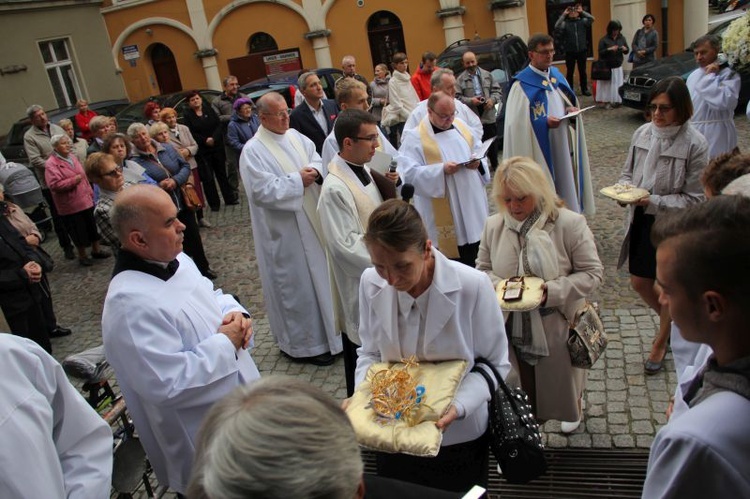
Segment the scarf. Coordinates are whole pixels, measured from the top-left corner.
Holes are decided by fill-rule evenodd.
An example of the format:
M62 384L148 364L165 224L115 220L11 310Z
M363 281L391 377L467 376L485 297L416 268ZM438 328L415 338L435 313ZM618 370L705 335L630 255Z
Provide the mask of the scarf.
M658 164L659 159L663 151L667 150L673 143L676 136L681 129L683 125L676 125L664 127L658 127L655 125L651 124L651 129L652 133L651 137L650 146L644 163L643 176L641 187L652 192L655 183Z
M518 276L533 276L542 278L545 282L559 276L556 250L548 233L543 229L547 221L547 216L536 209L528 218L521 222L517 221L507 212L503 214L505 226L518 235L521 246L518 269ZM536 309L528 312L511 312L511 343L515 346L518 357L531 365L535 365L539 359L550 355L540 311Z
M722 391L731 391L750 400L750 357L743 358L722 367L717 364L715 357L713 354L699 374L693 381L684 395L684 400L691 408L702 402L712 395Z

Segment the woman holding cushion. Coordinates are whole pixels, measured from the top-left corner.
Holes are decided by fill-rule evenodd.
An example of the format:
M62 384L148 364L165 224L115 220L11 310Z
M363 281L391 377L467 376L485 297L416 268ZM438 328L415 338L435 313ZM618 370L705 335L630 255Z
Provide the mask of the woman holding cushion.
M603 270L592 234L583 216L564 208L540 166L530 158L512 157L502 162L495 173L492 196L500 212L487 219L480 243L476 269L486 272L496 286L501 280L519 276L534 276L544 280L540 307L527 312L510 312L506 326L512 346L511 362L520 376L521 386L528 394L538 422L554 419L562 421L561 430L567 434L577 429L582 418L582 397L587 371L572 367L567 345L568 323L585 304L585 297L590 296L602 281Z
M400 200L388 200L381 204L370 216L364 240L374 266L363 273L360 285L360 335L361 343L354 384L360 385L365 379L371 364L378 362L399 362L414 356L420 363L464 359L467 363L466 374L458 385L453 403L435 424L444 434L437 458L419 457L402 454L377 454L378 475L465 493L475 484L487 484L488 439L487 435L489 390L486 381L477 373L469 372L476 357L485 357L505 377L510 370L504 326L491 282L484 274L447 258L432 246L421 218L414 207ZM430 387L426 386L426 404L430 403Z

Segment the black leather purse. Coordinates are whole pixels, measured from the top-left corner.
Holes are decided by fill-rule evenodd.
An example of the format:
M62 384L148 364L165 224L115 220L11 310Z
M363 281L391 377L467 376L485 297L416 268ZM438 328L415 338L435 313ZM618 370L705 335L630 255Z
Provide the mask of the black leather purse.
M607 81L611 80L612 76L612 69L607 61L603 60L597 60L592 62L591 71L591 79L594 80Z
M546 473L547 465L538 425L533 415L527 394L520 388L509 388L492 364L483 358L476 358L472 372L477 372L485 378L490 389L489 415L490 447L502 470L503 477L510 483L524 484ZM497 381L498 387L486 369L492 373Z

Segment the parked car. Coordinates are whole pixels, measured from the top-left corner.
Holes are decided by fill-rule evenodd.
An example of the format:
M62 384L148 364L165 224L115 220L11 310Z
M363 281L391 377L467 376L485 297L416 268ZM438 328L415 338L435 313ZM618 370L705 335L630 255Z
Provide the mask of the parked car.
M520 37L510 34L498 38L474 40L461 40L450 45L439 55L436 62L437 66L451 69L457 77L464 69L462 59L464 53L471 50L476 56L478 65L491 73L494 79L499 83L503 90L503 97L507 97L512 77L528 65L528 49L526 44ZM502 148L504 133L504 122L505 114L502 102L496 103L497 115L497 147Z
M189 107L187 96L190 91L181 91L178 92L150 97L132 104L124 109L116 115L118 131L125 133L128 127L133 123L146 123L147 121L144 115L144 108L147 102L152 101L158 102L162 108L167 107L174 108L177 113L178 118L178 122L182 123L185 110ZM210 104L222 93L220 91L207 89L199 89L198 92L204 101Z
M290 108L294 107L295 96L298 91L297 82L300 71L288 71L267 76L264 78L257 79L245 84L240 87L240 92L252 97L252 93L262 92L258 96L273 90L283 94L287 100L287 104ZM332 68L319 68L310 70L317 74L327 98L331 99L335 99L335 81L344 76L340 69Z
M632 70L628 78L619 90L624 105L637 110L644 110L651 87L664 78L671 76L680 76L686 80L690 74L698 67L691 47L684 52L656 60ZM744 111L750 96L750 69L747 65L738 69L741 80L741 88L737 110ZM721 36L731 23L731 19L723 22L712 28L708 33Z
M24 135L31 125L30 121L26 116L14 123L0 146L0 151L7 161L10 161L28 165L28 160L24 149L23 140ZM129 105L129 101L122 99L108 100L89 103L89 109L100 115L110 116L114 116ZM77 107L71 106L59 109L45 110L50 122L55 124L64 119L71 119L75 128L75 121L73 118L78 111Z

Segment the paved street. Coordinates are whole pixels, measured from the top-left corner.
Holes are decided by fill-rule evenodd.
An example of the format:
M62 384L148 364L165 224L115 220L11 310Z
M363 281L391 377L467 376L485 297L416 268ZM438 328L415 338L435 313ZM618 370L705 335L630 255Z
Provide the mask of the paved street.
M648 448L658 428L665 423L664 411L675 384L671 354L667 356L666 370L654 376L645 378L642 366L659 319L643 306L628 284L627 273L615 269L622 234L623 210L615 203L597 194L597 215L590 221L605 268L605 282L596 296L610 341L606 355L589 374L584 424L571 436L559 434L559 421L545 424L546 443L550 447ZM343 361L340 357L332 367L321 367L295 363L280 354L269 331L252 240L247 202L206 214L214 228L201 229L207 254L213 268L219 275L215 285L239 296L253 315L255 335L254 359L263 374L283 374L307 379L338 398L344 398ZM57 265L50 277L54 300L60 323L75 330L71 337L53 340L55 355L60 360L71 353L100 344L100 316L113 260L97 261L93 267L85 268L64 259L53 234L44 246L55 258ZM614 183L619 175L632 133L642 122L638 113L625 107L613 110L594 109L586 113L586 128L595 189ZM736 120L740 135L740 145L746 150L750 140L750 126L742 114ZM582 104L591 104L589 97Z

